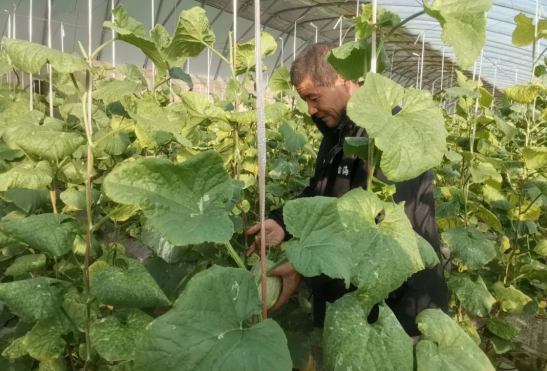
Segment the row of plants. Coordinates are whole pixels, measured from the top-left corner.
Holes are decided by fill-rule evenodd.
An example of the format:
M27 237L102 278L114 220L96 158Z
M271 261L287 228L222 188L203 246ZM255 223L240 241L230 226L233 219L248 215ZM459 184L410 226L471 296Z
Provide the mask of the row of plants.
M116 32L116 39L140 48L155 64L157 86L150 87L138 68L131 64L115 66L118 79L107 78L110 68L93 66L92 60L109 42L92 53L68 54L22 40L2 39L1 73L36 73L48 63L53 69L53 112L49 112L49 95L34 94L34 110L29 110L29 91L20 85L0 89L0 370L241 370L276 370L305 369L310 355L309 334L311 330L309 294L303 287L282 311L262 319L256 267L257 259L244 254L250 244L244 232L259 219L256 98L253 92L256 66L254 40L239 45L226 56L213 48L215 38L203 8L182 11L173 36L159 24L147 35L144 27L119 6L105 26ZM537 81L507 89L503 105L491 111L492 95L459 72L458 85L433 96L429 92L403 87L385 77L370 72L371 54L377 52L379 72L389 64L383 45L405 22L392 12L380 10L373 26L371 5L364 5L355 25L358 40L333 49L327 59L344 78L364 81L348 105L348 117L368 131L371 139L349 138L345 148L380 168L390 181L404 181L435 167L437 222L451 254L444 263L451 294L451 311L426 310L416 318L423 336L415 348L389 308L382 304L377 322L366 321L371 308L415 273L440 262L431 246L413 231L402 206L392 202L393 187L370 179L368 190L356 189L339 199L317 198L292 200L308 182L321 138L307 114L307 105L293 90L286 67L274 70L269 85L277 100L266 105L268 165L266 194L268 210L284 205L285 222L294 239L269 252L268 259L279 264L287 260L304 276L326 275L345 280L359 288L328 307L324 335L324 358L328 370L493 370L503 359L521 370L541 370L546 361L522 347L513 318L524 315L545 316L547 164L544 86L540 83L546 67L537 66ZM441 24L443 43L453 47L461 70L471 67L486 43L486 12L493 6L489 0L438 1L424 3L424 11ZM178 66L209 48L231 68L224 101L174 89L172 101L169 80L192 81ZM515 34L520 43L535 43L539 36L518 16ZM260 48L265 59L276 51L276 39L263 31ZM453 117L440 106L448 97L459 100ZM367 42L375 30L378 37L377 51ZM268 285L269 301L275 302L275 285ZM402 112L392 117L391 110L402 101ZM385 218L377 224L375 218L383 210Z

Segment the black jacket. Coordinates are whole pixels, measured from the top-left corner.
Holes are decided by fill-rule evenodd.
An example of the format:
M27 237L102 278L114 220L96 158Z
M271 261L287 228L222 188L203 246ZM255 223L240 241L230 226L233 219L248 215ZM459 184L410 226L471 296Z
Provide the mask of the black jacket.
M367 177L367 162L353 156L345 156L343 152L345 137L366 136L366 132L345 116L340 125L334 129L328 128L322 120L312 116L316 125L324 136L318 153L314 176L310 180L310 184L299 197L308 197L321 196L340 197L351 190L360 187L366 189ZM411 336L420 335L415 321L416 315L426 308L439 308L446 311L448 304L448 290L443 274L443 267L439 264L434 268L418 272L408 279L401 287L390 294L386 302L395 314L405 330ZM405 211L415 231L430 243L440 256L440 244L435 216L433 189L433 174L431 169L414 179L394 184L397 188L393 199L398 203L405 201ZM345 289L343 280L335 279L323 275L304 279L313 291L314 319L315 326L323 327L327 302L333 302L355 288ZM293 237L287 232L283 219L283 208L270 212L270 217L285 229L286 240ZM377 169L374 176L385 183L393 184ZM374 322L379 312L376 305L369 317L370 322ZM401 110L397 109L394 114Z

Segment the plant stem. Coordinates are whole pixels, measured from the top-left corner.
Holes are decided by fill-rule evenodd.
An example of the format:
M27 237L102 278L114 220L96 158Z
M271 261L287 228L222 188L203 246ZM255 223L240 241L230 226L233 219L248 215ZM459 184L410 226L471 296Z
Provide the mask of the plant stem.
M386 35L385 40L388 40L396 31L409 22L414 19L424 14L425 14L425 10L420 12L419 12L407 18L403 21L398 24L393 28L392 28L390 32Z
M375 168L374 160L373 156L374 150L374 139L369 137L368 153L367 170L368 174L367 179L367 191L371 191L372 189L372 182L374 174Z
M225 245L229 254L234 260L238 266L239 268L246 269L245 265L237 253L233 248L229 241Z
M109 40L97 48L92 54L90 59L94 59L103 49L118 39L116 38L114 38Z
M153 87L153 91L154 91L160 86L165 83L170 81L171 79L171 77L165 79L164 80L157 84Z

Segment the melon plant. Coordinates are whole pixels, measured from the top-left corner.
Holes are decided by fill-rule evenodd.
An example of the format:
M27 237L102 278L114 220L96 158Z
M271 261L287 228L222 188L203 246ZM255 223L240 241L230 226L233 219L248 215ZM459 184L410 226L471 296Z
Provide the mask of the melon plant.
M270 309L275 305L280 295L283 283L281 277L267 277L266 282L267 308ZM261 263L257 262L251 269L251 273L255 276L255 280L257 287L258 293L258 297L262 300L262 288ZM273 261L266 259L266 269L269 270L276 265Z
M156 65L158 86L150 86L136 65L116 65L118 80L108 77L109 68L95 66L92 61L105 44L89 55L63 53L21 40L2 39L0 74L40 73L48 63L53 71L53 111L48 96L34 92L34 109L30 112L27 86L2 85L0 96L0 370L150 370L232 370L281 371L304 368L309 358L310 315L305 288L281 312L261 321L261 289L255 273L243 256L249 244L243 232L256 221L258 209L255 73L254 42L237 45L236 59L213 48L216 39L203 8L182 11L173 35L159 25L149 32L119 5L105 26L115 31L117 40L141 49ZM546 109L540 68L537 81L505 90L507 97L495 111L489 109L490 96L460 75L458 86L432 97L428 92L405 88L384 77L369 73L372 48L366 42L374 28L379 36L379 56L392 34L405 24L395 13L379 11L379 24L372 25L371 8L365 5L355 24L359 41L336 48L328 58L340 74L365 81L348 106L348 115L371 134L371 143L350 142L356 150L395 181L413 178L429 167L436 167L438 223L451 254L446 273L453 297L451 312L424 311L417 320L423 336L415 348L388 307L381 305L381 319L372 325L365 319L370 309L414 273L437 263L432 249L409 228L402 206L391 202L388 189L355 190L339 199L314 198L293 200L312 175L320 134L311 123L305 103L291 89L286 68L276 69L269 85L278 97L266 106L268 160L266 196L268 210L284 205L287 225L294 237L284 249L274 249L269 255L278 263L288 260L303 276L327 275L357 286L359 295L348 295L328 307L323 355L328 369L413 370L457 370L461 362L467 370L492 370L499 353L522 369L545 361L521 350L513 316L545 315L545 215L546 189L545 124L539 112ZM444 1L425 1L423 10L441 24L443 42L454 47L461 69L471 67L485 44L485 13L492 4L487 0ZM193 88L180 65L208 49L231 68L225 100L182 91L180 84ZM268 307L275 304L281 286L278 278L267 278ZM264 58L275 52L275 38L264 32L261 39ZM410 140L397 134L396 127L404 127L420 134ZM390 217L390 227L374 221L379 209ZM456 102L454 116L439 106L440 102ZM403 101L403 111L393 119L390 114L393 105Z

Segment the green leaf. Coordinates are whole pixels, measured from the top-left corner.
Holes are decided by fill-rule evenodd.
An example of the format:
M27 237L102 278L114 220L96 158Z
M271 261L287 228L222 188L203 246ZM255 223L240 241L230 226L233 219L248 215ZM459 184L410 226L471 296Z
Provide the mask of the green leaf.
M523 203L519 211L518 205L517 205L509 210L507 214L510 220L514 220L531 221L535 221L539 219L541 215L541 209L539 205L535 204L530 204L532 202L528 201Z
M356 156L366 161L368 158L368 138L364 137L346 137L345 140L343 149L345 156Z
M341 76L347 80L356 80L367 74L371 68L371 44L364 40L349 42L331 50L327 55L326 59ZM382 47L378 61L378 73L382 73L389 65L389 60L386 51Z
M171 310L151 323L142 341L136 351L134 371L147 371L151 369L160 369L164 371L210 371L231 370L284 371L291 369L292 363L285 336L281 328L271 319L264 320L255 325L244 325L252 316L260 313L261 305L257 295L257 287L253 275L245 270L215 266L194 276Z
M116 38L139 48L154 64L158 69L158 73L162 76L165 72L167 67L161 52L159 51L155 42L146 37L146 33L144 25L131 17L129 15L122 5L119 5L111 12L114 17L114 22L108 21L103 22L104 27L110 28L116 32Z
M208 46L212 47L216 39L208 20L206 12L203 8L198 7L194 7L189 10L181 11L176 29L170 45L164 51L167 59L172 60L176 60L182 58L192 58L196 57Z
M79 189L73 188L68 188L64 191L60 193L59 197L66 205L76 210L86 210L86 192L84 187L79 187ZM91 198L92 204L96 203L100 195L100 192L92 188L91 194Z
M10 59L13 66L27 73L36 73L48 62L56 71L67 74L75 72L88 70L89 66L83 57L77 54L68 54L52 48L20 39L10 39L3 36L2 43L3 49Z
M164 292L170 300L174 301L179 295L179 285L184 277L189 273L189 267L184 263L168 263L159 256L144 261L144 265L159 286Z
M30 356L41 361L54 360L58 358L66 347L66 342L61 336L64 332L64 331L61 321L55 318L49 318L38 321L25 337L25 342L26 348Z
M499 317L493 317L487 320L487 327L489 331L501 338L507 340L511 340L520 333L520 328L513 325Z
M510 140L516 135L518 131L515 126L511 123L507 121L504 120L498 116L495 116L495 121L498 128L504 133L508 140Z
M436 252L428 241L423 238L423 237L416 233L417 242L420 255L425 267L428 268L432 268L436 266L436 265L440 263L439 258Z
M486 13L491 9L493 4L492 0L462 0L458 1L448 0L436 0L429 6L430 0L427 0L424 4L424 10L439 22L443 29L441 37L444 44L453 47L456 55L459 66L463 69L467 69L473 65L479 56L486 43Z
M290 73L288 69L284 66L275 69L272 74L269 80L269 86L270 90L274 93L279 93L292 88L292 85L290 81Z
M501 223L497 217L489 210L480 204L469 201L468 204L468 209L472 214L474 216L481 220L494 230L498 232L503 232L503 227Z
M486 162L482 162L475 165L472 165L470 170L474 183L483 183L490 179L494 180L501 183L502 177L496 170L492 164Z
M523 156L526 166L530 170L534 170L542 168L547 166L547 147L528 147L523 149Z
M207 242L225 243L229 241L233 233L233 224L221 206L232 197L232 182L224 168L223 161L218 153L210 151L197 154L181 164L175 165L164 159L156 158L148 158L121 164L106 176L103 185L106 195L118 203L137 205L142 209L150 224L161 236L174 245L182 246Z
M324 358L328 370L383 370L411 371L413 363L413 343L411 338L406 334L393 313L386 305L380 305L378 320L371 324L367 320L372 307L362 306L354 295L348 294L327 307L323 337L324 337Z
M372 305L386 298L388 294L399 287L413 274L425 268L420 252L416 235L405 213L403 204L394 204L381 201L374 193L359 188L346 193L338 202L338 210L340 214L340 219L346 230L344 237L349 241L352 247L352 253L348 255L352 265L352 273L351 282L358 287L358 295L361 303ZM384 218L376 219L380 212Z
M131 143L128 134L122 131L115 132L104 130L98 130L93 136L93 141L96 143L93 149L97 152L96 155L103 153L113 156L117 156L122 155Z
M28 354L25 343L25 335L14 340L5 348L1 354L2 356L7 358L14 359L22 357Z
M357 39L366 40L372 35L373 26L372 28L372 4L362 4L362 10L360 14L354 18L355 22L355 31ZM395 26L401 22L400 17L396 14L385 9L377 9L377 22L376 26L377 32L384 34L389 29Z
M187 130L198 125L208 126L212 123L221 122L228 122L225 114L222 109L211 104L207 98L197 93L192 92L188 92L180 96L182 102L188 111L188 115L190 119Z
M25 255L17 258L12 264L5 272L5 275L19 276L28 273L38 270L42 268L46 265L46 256L42 254L33 254L31 255Z
M185 72L180 67L176 67L174 68L170 68L168 72L171 79L177 79L183 81L191 88L193 88L193 81L190 75Z
M503 89L507 99L523 104L529 104L533 103L534 99L545 89L542 85L530 83L526 83L528 84L524 84L508 87Z
M300 168L298 161L294 158L278 158L273 164L273 168L268 174L268 176L274 179L284 179L291 174L294 175L299 174Z
M487 356L483 352L465 332L462 328L455 323L451 318L438 309L426 309L419 314L416 319L418 327L422 334L422 340L416 345L416 356L418 367L417 371L457 371L461 370L474 371L495 371Z
M544 239L537 243L537 244L534 249L534 250L538 255L543 256L547 256L547 239Z
M26 136L17 140L17 145L26 152L44 159L60 161L64 158L73 154L85 141L83 137L75 133L47 130L40 130L41 126L37 126L35 131L31 132Z
M16 150L11 149L4 143L0 142L0 160L12 161L15 159L20 158L24 156L24 154L22 151L15 149ZM0 136L1 138L1 134L0 132Z
M6 191L13 188L42 189L51 184L53 177L53 171L48 161L42 161L35 163L29 161L25 161L16 165L6 172L0 175L0 191Z
M124 75L125 75L126 80L133 81L131 82L139 83L143 86L147 86L147 82L143 75L141 71L136 65L132 64L121 64L117 66L117 71Z
M389 180L396 181L402 181L414 178L429 169L441 163L446 147L446 130L444 126L444 118L428 92L411 89L407 90L389 79L378 74L368 73L363 87L359 88L349 101L347 111L348 115L357 125L365 128L370 136L375 139L375 145L383 152L380 167ZM403 101L403 108L397 115L393 116L391 111Z
M475 315L481 317L487 317L492 309L492 307L496 302L495 298L489 292L484 282L480 276L472 277L466 274L453 273L449 276L448 285L450 289L456 296L460 302L463 308Z
M138 261L124 257L117 260L117 262L126 263L125 266L120 267L116 266L111 266L95 273L91 281L91 292L101 303L122 308L141 308L161 306L169 306L171 303L143 265Z
M279 127L279 132L282 134L285 141L285 146L289 152L295 152L302 149L306 145L308 141L304 134L295 131L289 123L285 122Z
M447 243L451 250L453 257L459 261L462 264L471 269L477 269L481 268L493 259L496 255L496 250L493 244L483 233L472 227L457 227L446 230L442 235L443 240Z
M38 190L19 188L12 188L7 191L5 195L7 200L11 201L19 208L23 210L28 214L33 214L38 211L42 211L43 212L51 209L51 196L49 190Z
M244 74L250 71L255 71L256 64L255 53L255 38L246 43L237 45L236 60L236 75ZM277 48L277 44L274 38L268 33L263 31L261 34L261 53L263 58L274 54ZM266 68L263 65L263 70Z
M512 41L515 46L520 47L527 46L531 45L536 42L536 27L533 23L533 19L528 17L525 14L521 13L514 18L516 25L516 27L512 35ZM547 36L547 21L543 19L540 19L537 25L537 39Z
M68 215L45 213L47 214L33 215L20 219L3 220L0 224L0 230L8 236L22 242L39 251L45 252L56 257L61 256L72 250L73 245L76 235L83 233L83 225L76 219ZM32 234L27 232L32 230Z
M64 357L58 357L60 358L42 361L40 362L38 371L67 371L68 369Z
M0 283L0 299L10 308L11 312L17 315L22 321L31 323L41 319L50 317L57 313L63 301L63 286L68 285L68 283L55 279L43 277L38 277L32 279L16 281L7 283Z
M532 299L511 285L506 288L502 282L497 282L492 288L495 296L497 300L500 304L503 311L510 313L517 313L522 311L522 310Z
M101 100L106 104L113 102L119 101L124 95L131 94L135 95L139 93L143 90L143 84L140 82L135 82L128 80L121 80L113 79L108 81L101 83L99 87L92 93L94 99Z
M179 246L175 246L170 243L158 234L158 232L153 228L148 226L146 222L143 224L140 239L145 244L153 251L163 260L168 263L174 263L178 261L181 257L187 250L186 248Z
M147 325L154 319L143 312L136 310L118 311L112 316L105 317L91 324L89 336L94 348L100 356L109 362L128 360L132 360L135 356L135 349L142 339Z
M286 248L287 257L297 271L303 275L309 277L317 276L323 273L332 278L343 278L348 286L351 274L352 258L351 248L344 235L344 230L337 207L337 199L325 197L315 197L313 198L303 198L287 202L284 207L284 221L288 231L295 237Z

